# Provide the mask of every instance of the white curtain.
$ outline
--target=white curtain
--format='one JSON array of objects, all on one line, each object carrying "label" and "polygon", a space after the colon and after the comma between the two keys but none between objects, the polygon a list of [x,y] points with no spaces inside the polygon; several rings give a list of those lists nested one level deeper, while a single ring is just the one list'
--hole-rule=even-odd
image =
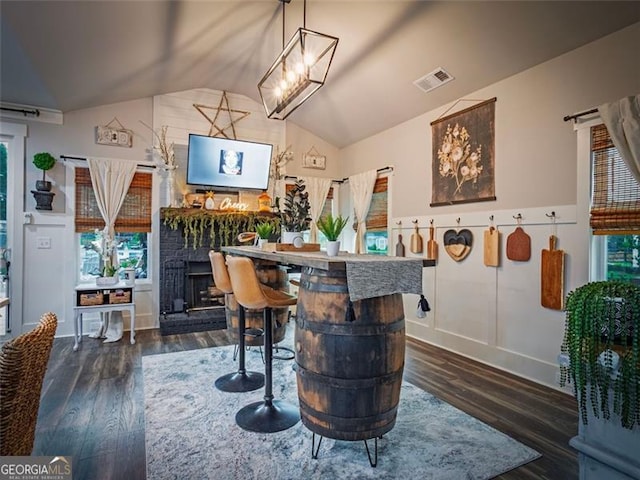
[{"label": "white curtain", "polygon": [[[114,159],[95,159],[89,158],[88,162],[92,184],[98,207],[105,222],[105,227],[103,231],[103,237],[107,239],[107,244],[112,244],[115,236],[115,222],[136,170],[136,162]],[[121,312],[115,312],[110,315],[109,321],[103,321],[98,331],[90,336],[96,338],[106,338],[105,342],[113,342],[122,339],[123,328]],[[117,267],[117,252],[113,252],[112,264]]]},{"label": "white curtain", "polygon": [[306,186],[307,191],[309,195],[310,212],[311,220],[310,236],[309,243],[315,243],[318,241],[317,228],[317,222],[324,207],[327,195],[331,186],[332,181],[330,179],[315,177],[302,177]]},{"label": "white curtain", "polygon": [[640,95],[626,97],[611,103],[603,104],[597,108],[601,116],[614,144],[631,173],[640,185]]},{"label": "white curtain", "polygon": [[377,176],[377,170],[373,170],[354,175],[349,177],[349,185],[353,201],[355,213],[358,222],[357,226],[354,251],[356,254],[361,253],[366,253],[365,242],[364,238],[366,230],[366,219],[369,209]]}]

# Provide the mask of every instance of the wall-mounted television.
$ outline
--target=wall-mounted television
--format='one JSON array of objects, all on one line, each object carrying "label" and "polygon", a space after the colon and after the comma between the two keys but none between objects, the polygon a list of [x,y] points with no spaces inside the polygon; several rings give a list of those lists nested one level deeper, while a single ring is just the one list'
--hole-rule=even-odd
[{"label": "wall-mounted television", "polygon": [[200,135],[190,133],[188,146],[186,182],[190,185],[214,188],[233,189],[267,189],[268,185],[271,160],[273,146],[269,144]]}]

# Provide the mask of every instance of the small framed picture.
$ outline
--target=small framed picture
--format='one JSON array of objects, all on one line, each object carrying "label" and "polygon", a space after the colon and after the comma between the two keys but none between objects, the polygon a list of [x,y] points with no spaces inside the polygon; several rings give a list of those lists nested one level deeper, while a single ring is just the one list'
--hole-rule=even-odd
[{"label": "small framed picture", "polygon": [[308,153],[303,155],[302,167],[306,168],[321,169],[326,169],[326,156],[322,155],[314,154],[310,154]]}]

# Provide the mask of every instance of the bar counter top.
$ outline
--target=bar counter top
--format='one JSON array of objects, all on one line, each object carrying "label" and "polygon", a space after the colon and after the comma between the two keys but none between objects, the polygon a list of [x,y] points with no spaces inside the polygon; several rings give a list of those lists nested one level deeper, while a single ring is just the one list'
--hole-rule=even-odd
[{"label": "bar counter top", "polygon": [[314,252],[276,251],[276,252],[264,250],[258,247],[250,246],[228,246],[220,248],[223,252],[235,255],[245,256],[258,259],[272,261],[284,265],[294,265],[304,267],[308,267],[331,271],[342,271],[346,270],[346,261],[372,263],[405,262],[414,262],[421,259],[424,267],[431,267],[435,266],[435,261],[417,257],[397,257],[374,255],[353,254],[344,252],[340,252],[338,256],[332,257],[328,256],[325,251]]}]

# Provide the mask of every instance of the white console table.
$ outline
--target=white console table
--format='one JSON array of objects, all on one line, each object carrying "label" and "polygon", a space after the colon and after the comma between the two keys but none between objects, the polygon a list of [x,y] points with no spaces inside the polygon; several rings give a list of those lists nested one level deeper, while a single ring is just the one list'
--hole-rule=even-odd
[{"label": "white console table", "polygon": [[75,286],[74,315],[74,345],[73,350],[77,351],[82,340],[83,330],[83,313],[100,313],[101,317],[105,314],[109,315],[114,311],[128,311],[130,315],[130,343],[135,345],[135,310],[134,287],[124,282],[120,282],[116,284],[107,286],[99,286],[91,284],[86,284]]}]

